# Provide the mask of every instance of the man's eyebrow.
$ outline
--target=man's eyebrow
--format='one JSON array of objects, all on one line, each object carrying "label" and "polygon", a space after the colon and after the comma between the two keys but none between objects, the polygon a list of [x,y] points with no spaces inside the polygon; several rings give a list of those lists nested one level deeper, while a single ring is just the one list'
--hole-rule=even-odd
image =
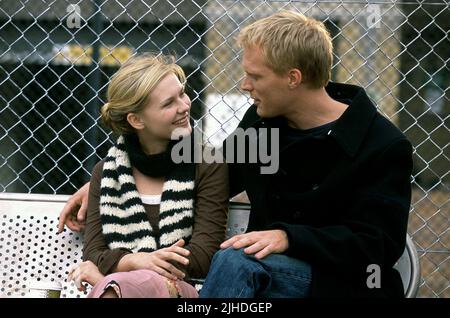
[{"label": "man's eyebrow", "polygon": [[258,76],[258,74],[250,71],[245,71],[246,74],[252,76]]}]

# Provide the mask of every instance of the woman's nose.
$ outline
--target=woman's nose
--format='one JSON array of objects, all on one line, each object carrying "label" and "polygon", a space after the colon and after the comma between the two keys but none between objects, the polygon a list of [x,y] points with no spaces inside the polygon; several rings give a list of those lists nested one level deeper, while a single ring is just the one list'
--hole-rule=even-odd
[{"label": "woman's nose", "polygon": [[183,113],[188,111],[189,110],[191,106],[191,102],[190,99],[186,99],[188,100],[182,100],[178,109],[179,113]]}]

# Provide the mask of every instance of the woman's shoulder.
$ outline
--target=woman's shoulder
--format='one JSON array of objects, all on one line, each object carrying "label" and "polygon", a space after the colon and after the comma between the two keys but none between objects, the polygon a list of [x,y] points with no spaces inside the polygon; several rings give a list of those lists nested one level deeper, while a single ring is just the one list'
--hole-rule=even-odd
[{"label": "woman's shoulder", "polygon": [[103,172],[103,170],[104,160],[100,160],[102,161],[97,162],[94,167],[92,171],[91,179],[91,183],[94,180],[101,179]]},{"label": "woman's shoulder", "polygon": [[93,169],[93,173],[95,172],[99,172],[101,173],[103,169],[104,161],[104,159],[96,163]]},{"label": "woman's shoulder", "polygon": [[103,168],[103,167],[105,160],[103,159],[101,160],[95,164],[94,168],[92,169],[96,170],[96,169],[98,170],[102,170]]}]

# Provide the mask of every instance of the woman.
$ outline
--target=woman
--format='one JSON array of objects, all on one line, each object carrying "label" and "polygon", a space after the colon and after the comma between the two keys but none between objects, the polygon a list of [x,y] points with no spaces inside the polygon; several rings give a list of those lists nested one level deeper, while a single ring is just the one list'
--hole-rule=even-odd
[{"label": "woman", "polygon": [[225,164],[185,163],[175,164],[171,158],[171,149],[179,141],[170,139],[175,131],[187,135],[191,134],[190,113],[191,102],[184,90],[185,76],[181,68],[170,57],[145,55],[129,59],[113,77],[108,88],[108,102],[100,109],[103,122],[119,136],[115,145],[111,147],[106,158],[95,166],[91,177],[83,257],[85,261],[69,273],[69,279],[73,279],[80,290],[84,290],[83,281],[95,286],[87,297],[198,297],[197,290],[187,282],[191,277],[206,277],[212,257],[225,237],[228,197],[228,172]]}]

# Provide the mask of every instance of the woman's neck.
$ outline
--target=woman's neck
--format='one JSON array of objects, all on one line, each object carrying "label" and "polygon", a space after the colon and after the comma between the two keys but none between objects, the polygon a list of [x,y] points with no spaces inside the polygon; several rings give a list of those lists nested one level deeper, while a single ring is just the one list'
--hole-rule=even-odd
[{"label": "woman's neck", "polygon": [[153,140],[149,138],[146,135],[145,137],[139,134],[138,133],[139,142],[141,147],[143,151],[146,155],[151,155],[158,154],[164,152],[167,148],[169,143],[168,139],[167,141],[159,140]]}]

